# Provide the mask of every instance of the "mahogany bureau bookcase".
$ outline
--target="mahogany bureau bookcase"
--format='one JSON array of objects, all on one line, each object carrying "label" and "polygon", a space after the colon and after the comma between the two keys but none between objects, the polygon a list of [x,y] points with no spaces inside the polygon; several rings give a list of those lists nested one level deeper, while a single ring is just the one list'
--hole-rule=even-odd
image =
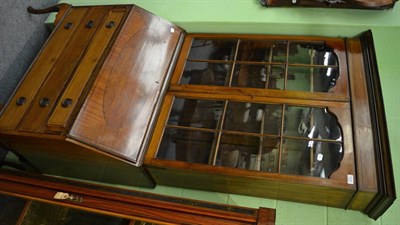
[{"label": "mahogany bureau bookcase", "polygon": [[181,28],[134,5],[76,7],[59,4],[55,29],[0,116],[0,139],[3,146],[22,155],[45,174],[136,186],[153,187],[158,184],[279,199],[362,211],[376,220],[396,199],[386,123],[372,34],[369,30],[356,37],[345,38],[232,34],[188,34]]}]

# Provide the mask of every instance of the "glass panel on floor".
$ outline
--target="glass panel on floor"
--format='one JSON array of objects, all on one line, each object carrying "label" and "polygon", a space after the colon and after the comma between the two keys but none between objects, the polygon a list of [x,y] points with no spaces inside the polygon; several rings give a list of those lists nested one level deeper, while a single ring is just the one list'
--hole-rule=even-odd
[{"label": "glass panel on floor", "polygon": [[23,211],[27,202],[27,200],[21,198],[17,198],[17,197],[0,194],[0,224],[3,225],[15,225],[20,217],[20,215]]},{"label": "glass panel on floor", "polygon": [[109,216],[85,211],[57,205],[53,204],[37,202],[32,202],[29,207],[20,225],[56,225],[54,224],[61,225],[129,225],[130,220],[117,217]]}]

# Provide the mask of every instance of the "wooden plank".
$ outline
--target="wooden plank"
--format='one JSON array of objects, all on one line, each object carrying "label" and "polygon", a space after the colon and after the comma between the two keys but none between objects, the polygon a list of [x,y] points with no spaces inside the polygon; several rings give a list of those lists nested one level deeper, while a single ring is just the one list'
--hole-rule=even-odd
[{"label": "wooden plank", "polygon": [[[67,180],[58,178],[35,175],[22,175],[18,172],[0,171],[0,192],[55,204],[97,212],[120,216],[125,218],[142,219],[153,221],[166,222],[177,224],[253,224],[266,221],[272,222],[275,218],[275,210],[265,208],[257,209],[213,203],[160,195],[137,191]],[[60,191],[79,197],[82,201],[57,200],[53,198],[54,194]]]},{"label": "wooden plank", "polygon": [[364,72],[364,67],[361,49],[361,45],[358,39],[347,39],[349,72],[351,70],[350,79],[350,86],[352,102],[351,102],[353,111],[352,115],[353,119],[354,143],[357,171],[357,185],[359,190],[353,201],[349,206],[349,209],[364,210],[372,199],[374,195],[378,190],[377,177],[376,169],[369,168],[376,165],[372,132],[370,109],[368,98],[368,91],[366,87],[366,82]]}]

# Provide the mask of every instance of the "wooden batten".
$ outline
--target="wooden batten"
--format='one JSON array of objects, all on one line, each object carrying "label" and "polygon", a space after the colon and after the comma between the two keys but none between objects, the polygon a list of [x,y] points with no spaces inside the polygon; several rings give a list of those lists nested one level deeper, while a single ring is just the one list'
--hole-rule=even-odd
[{"label": "wooden batten", "polygon": [[[0,193],[3,193],[25,198],[89,211],[104,214],[131,219],[138,219],[148,221],[152,221],[158,224],[202,224],[231,225],[235,224],[250,225],[271,225],[275,224],[275,209],[263,208],[257,209],[192,200],[181,198],[166,196],[131,190],[91,184],[51,177],[32,174],[24,174],[14,171],[0,170]],[[61,200],[53,198],[56,193],[60,191],[74,196],[80,201],[68,200]]]}]

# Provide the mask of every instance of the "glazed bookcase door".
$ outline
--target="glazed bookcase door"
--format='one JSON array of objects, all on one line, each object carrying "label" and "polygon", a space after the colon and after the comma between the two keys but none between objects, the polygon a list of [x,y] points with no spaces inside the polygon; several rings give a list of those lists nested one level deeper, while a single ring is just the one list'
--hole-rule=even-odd
[{"label": "glazed bookcase door", "polygon": [[[211,182],[204,188],[211,190],[228,191],[224,185],[238,181],[221,181],[222,177],[214,176],[217,171],[228,176],[240,174],[278,182],[281,176],[295,183],[301,180],[303,184],[312,184],[343,188],[348,190],[342,197],[348,199],[355,188],[355,178],[347,71],[343,40],[337,39],[298,38],[277,36],[275,37],[235,35],[188,35],[185,40],[150,146],[147,162],[156,181],[161,184],[165,182],[157,168],[162,167],[170,168],[172,174],[184,177],[186,168],[212,174],[210,180],[216,179],[217,189],[213,188]],[[239,193],[271,197],[261,191],[248,192],[242,187]],[[186,187],[196,188],[196,184],[194,180],[177,182]]]}]

